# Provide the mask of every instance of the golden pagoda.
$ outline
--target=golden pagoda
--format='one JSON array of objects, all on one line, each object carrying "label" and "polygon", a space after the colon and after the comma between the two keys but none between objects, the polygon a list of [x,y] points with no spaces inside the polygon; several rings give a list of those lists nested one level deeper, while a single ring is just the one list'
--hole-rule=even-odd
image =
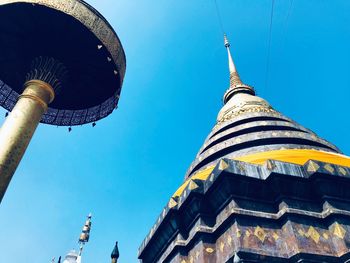
[{"label": "golden pagoda", "polygon": [[342,154],[338,148],[274,109],[267,101],[257,96],[253,88],[243,83],[240,78],[231,55],[229,42],[225,35],[225,46],[228,53],[230,77],[230,85],[223,98],[224,104],[218,115],[216,123],[186,174],[184,182],[170,199],[139,249],[139,258],[142,263],[168,262],[175,263],[185,263],[206,262],[210,263],[243,262],[345,262],[350,259],[350,195],[348,190],[350,186],[350,158]]}]

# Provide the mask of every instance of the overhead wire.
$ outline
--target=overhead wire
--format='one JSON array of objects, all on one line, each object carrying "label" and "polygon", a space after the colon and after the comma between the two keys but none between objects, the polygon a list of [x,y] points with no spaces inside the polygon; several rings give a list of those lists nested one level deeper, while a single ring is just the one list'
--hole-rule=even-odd
[{"label": "overhead wire", "polygon": [[[272,0],[271,4],[271,8],[269,25],[268,46],[266,63],[265,84],[265,89],[267,89],[269,80],[270,63],[271,57],[271,50],[272,36],[273,22],[274,14],[275,0]],[[218,5],[217,0],[214,0],[214,3],[219,23],[222,33],[225,34],[225,30],[224,28],[223,21],[220,10]],[[288,23],[293,3],[293,0],[291,0],[286,20],[286,28],[288,25]]]},{"label": "overhead wire", "polygon": [[284,47],[286,43],[288,27],[289,27],[289,22],[293,6],[293,4],[294,0],[290,0],[290,4],[287,12],[286,18],[284,24],[282,36],[282,45],[281,49],[283,52]]},{"label": "overhead wire", "polygon": [[217,1],[218,0],[214,0],[214,3],[218,19],[220,27],[221,30],[223,34],[225,34],[225,30],[224,29],[222,17],[221,15]]},{"label": "overhead wire", "polygon": [[271,50],[271,46],[272,32],[273,18],[274,14],[274,10],[275,0],[272,0],[271,10],[270,15],[269,35],[268,40],[268,47],[267,56],[266,67],[265,84],[265,89],[267,89],[269,77],[270,64]]}]

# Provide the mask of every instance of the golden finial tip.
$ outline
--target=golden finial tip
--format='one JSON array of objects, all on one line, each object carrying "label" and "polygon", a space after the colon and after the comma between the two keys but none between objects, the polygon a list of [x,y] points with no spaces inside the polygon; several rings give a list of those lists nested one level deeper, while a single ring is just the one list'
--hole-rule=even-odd
[{"label": "golden finial tip", "polygon": [[229,42],[226,34],[224,34],[224,44],[226,48],[230,47],[230,43]]}]

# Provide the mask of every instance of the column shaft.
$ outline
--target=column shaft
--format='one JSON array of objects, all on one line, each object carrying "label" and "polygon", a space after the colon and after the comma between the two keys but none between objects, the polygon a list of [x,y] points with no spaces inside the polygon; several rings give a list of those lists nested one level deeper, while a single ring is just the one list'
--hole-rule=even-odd
[{"label": "column shaft", "polygon": [[36,80],[33,80],[26,83],[24,92],[23,92],[11,113],[9,114],[0,130],[0,203],[4,195],[13,175],[15,172],[34,133],[43,115],[47,109],[47,105],[54,99],[54,92],[50,85],[44,82]]}]

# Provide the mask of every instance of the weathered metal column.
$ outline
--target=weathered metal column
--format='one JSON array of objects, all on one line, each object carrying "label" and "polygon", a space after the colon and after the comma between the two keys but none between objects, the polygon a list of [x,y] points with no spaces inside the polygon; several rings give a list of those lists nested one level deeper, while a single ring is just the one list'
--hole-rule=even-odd
[{"label": "weathered metal column", "polygon": [[46,111],[48,107],[48,104],[52,102],[54,98],[54,89],[47,83],[40,80],[30,80],[25,83],[23,92],[14,108],[7,118],[0,131],[0,203],[2,199],[14,173],[16,170],[33,135],[43,115]]}]

